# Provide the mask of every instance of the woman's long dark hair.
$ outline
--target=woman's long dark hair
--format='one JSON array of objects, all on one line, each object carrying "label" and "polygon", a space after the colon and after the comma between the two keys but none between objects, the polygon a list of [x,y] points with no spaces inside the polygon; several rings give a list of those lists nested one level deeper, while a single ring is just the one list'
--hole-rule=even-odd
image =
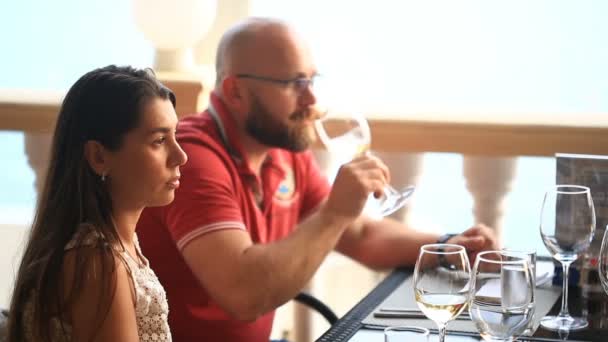
[{"label": "woman's long dark hair", "polygon": [[[80,229],[94,229],[102,238],[103,243],[92,246],[96,260],[102,263],[102,275],[112,275],[103,280],[102,291],[99,295],[101,306],[97,309],[106,312],[98,317],[100,327],[107,314],[116,288],[115,261],[116,255],[112,246],[121,245],[112,217],[112,205],[107,186],[89,165],[85,157],[84,148],[86,141],[95,140],[111,151],[120,150],[125,134],[139,125],[143,107],[154,98],[169,99],[175,108],[175,95],[156,79],[152,71],[112,65],[91,71],[80,78],[69,90],[63,102],[57,120],[52,144],[50,163],[43,189],[39,199],[32,227],[16,279],[11,303],[8,327],[9,341],[21,341],[25,339],[24,331],[29,330],[37,341],[50,341],[57,331],[53,331],[53,318],[66,318],[67,311],[82,289],[87,267],[91,267],[90,253],[79,255],[75,258],[73,284],[63,284],[64,248]],[[23,321],[25,303],[30,303],[33,315],[32,322]],[[63,292],[66,287],[71,290],[67,297]]]}]

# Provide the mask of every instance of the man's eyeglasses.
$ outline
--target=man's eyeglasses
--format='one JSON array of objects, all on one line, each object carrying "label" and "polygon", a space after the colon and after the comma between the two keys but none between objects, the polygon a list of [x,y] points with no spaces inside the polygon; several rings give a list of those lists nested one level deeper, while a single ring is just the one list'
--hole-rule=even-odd
[{"label": "man's eyeglasses", "polygon": [[269,82],[282,85],[285,87],[291,86],[299,95],[303,92],[314,85],[315,79],[319,76],[314,74],[311,78],[299,77],[288,79],[281,79],[269,77],[255,75],[249,74],[237,74],[236,77],[240,78],[244,78],[262,81]]}]

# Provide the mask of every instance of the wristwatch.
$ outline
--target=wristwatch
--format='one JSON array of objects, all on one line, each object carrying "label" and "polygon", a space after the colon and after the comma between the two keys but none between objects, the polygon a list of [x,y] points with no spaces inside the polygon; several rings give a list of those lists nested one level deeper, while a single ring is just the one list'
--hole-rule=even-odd
[{"label": "wristwatch", "polygon": [[[439,237],[436,242],[438,244],[444,244],[448,242],[446,241],[459,234],[447,233],[449,234],[444,234]],[[439,254],[438,257],[438,261],[439,265],[445,268],[450,269],[452,265],[448,263],[444,254]],[[439,253],[440,252],[444,252],[442,248],[438,248]]]},{"label": "wristwatch", "polygon": [[442,235],[437,239],[436,243],[439,244],[443,244],[448,242],[446,241],[459,234],[449,233],[447,234]]}]

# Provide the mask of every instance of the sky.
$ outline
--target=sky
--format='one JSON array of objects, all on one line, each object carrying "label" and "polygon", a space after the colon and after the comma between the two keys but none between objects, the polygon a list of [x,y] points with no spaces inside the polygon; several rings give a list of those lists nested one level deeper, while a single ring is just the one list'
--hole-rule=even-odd
[{"label": "sky", "polygon": [[[469,0],[334,1],[312,0],[304,2],[269,0],[250,0],[252,15],[280,17],[292,23],[309,41],[323,79],[326,98],[338,104],[355,101],[362,111],[391,113],[402,116],[418,113],[441,113],[448,116],[461,116],[465,113],[482,113],[488,116],[534,114],[550,119],[572,114],[595,115],[608,112],[608,46],[605,41],[608,36],[608,2],[601,0],[519,0],[503,1]],[[134,24],[130,0],[60,0],[54,1],[22,0],[4,3],[0,16],[0,39],[2,46],[0,57],[0,87],[65,89],[87,70],[107,64],[131,64],[142,67],[153,65],[153,47]]]}]

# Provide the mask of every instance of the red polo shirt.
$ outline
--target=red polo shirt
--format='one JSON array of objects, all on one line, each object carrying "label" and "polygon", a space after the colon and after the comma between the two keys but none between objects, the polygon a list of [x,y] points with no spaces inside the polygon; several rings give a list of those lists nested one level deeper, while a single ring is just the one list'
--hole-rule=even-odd
[{"label": "red polo shirt", "polygon": [[169,305],[169,321],[174,341],[213,341],[230,342],[235,341],[267,342],[271,331],[274,312],[270,312],[253,322],[244,322],[236,320],[219,307],[195,277],[183,259],[181,252],[186,245],[193,240],[223,229],[240,229],[246,231],[255,243],[268,243],[286,237],[298,223],[323,201],[329,192],[329,185],[325,177],[319,170],[310,152],[295,153],[280,149],[270,149],[259,178],[250,168],[237,139],[235,123],[219,98],[212,94],[210,108],[203,113],[186,117],[180,121],[178,140],[190,159],[181,169],[181,186],[177,189],[173,203],[165,207],[145,209],[137,225],[138,234],[143,251],[167,293]]}]

